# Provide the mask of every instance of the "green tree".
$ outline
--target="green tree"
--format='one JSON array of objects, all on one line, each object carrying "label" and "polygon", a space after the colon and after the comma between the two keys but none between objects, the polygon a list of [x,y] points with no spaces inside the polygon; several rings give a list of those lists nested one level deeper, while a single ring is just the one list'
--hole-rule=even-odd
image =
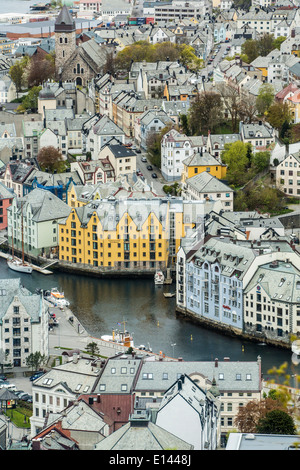
[{"label": "green tree", "polygon": [[258,173],[264,170],[269,167],[270,161],[270,153],[269,151],[265,151],[263,152],[255,152],[252,157],[252,165],[256,173]]},{"label": "green tree", "polygon": [[164,127],[159,133],[153,132],[148,135],[146,143],[147,149],[147,154],[149,159],[152,164],[159,168],[161,167],[161,141],[163,136],[171,129],[171,125],[167,125],[169,126]]},{"label": "green tree", "polygon": [[9,71],[9,75],[11,78],[16,87],[17,95],[17,97],[19,93],[25,85],[26,79],[26,73],[25,75],[26,68],[30,60],[28,56],[25,56],[17,62],[12,66],[11,66]]},{"label": "green tree", "polygon": [[257,95],[256,104],[258,112],[262,115],[268,111],[274,100],[275,93],[274,88],[271,84],[267,83],[265,83],[260,87],[258,97]]},{"label": "green tree", "polygon": [[260,419],[257,425],[256,432],[263,434],[273,434],[296,435],[296,428],[292,417],[286,412],[282,410],[273,410],[268,412],[265,416]]},{"label": "green tree", "polygon": [[284,132],[282,137],[284,137],[286,133],[290,126],[289,126],[292,120],[292,115],[288,103],[274,102],[269,108],[266,115],[266,119],[270,124],[273,127],[281,132],[283,127]]},{"label": "green tree", "polygon": [[47,360],[47,356],[43,355],[38,351],[34,353],[31,353],[26,359],[26,365],[31,368],[32,371],[38,371],[42,366],[46,364]]},{"label": "green tree", "polygon": [[227,165],[227,179],[229,183],[235,186],[241,186],[249,179],[250,171],[247,172],[246,170],[249,164],[248,145],[240,141],[235,142],[230,144],[225,144],[224,149],[221,155],[221,161]]},{"label": "green tree", "polygon": [[248,39],[250,40],[247,40],[242,44],[241,49],[242,54],[246,56],[247,58],[247,63],[250,63],[254,61],[259,55],[259,49],[258,44],[256,40]]},{"label": "green tree", "polygon": [[280,47],[283,42],[287,39],[285,36],[281,36],[279,37],[275,39],[274,38],[273,45],[274,50],[275,48],[280,50]]},{"label": "green tree", "polygon": [[36,112],[38,107],[38,97],[39,93],[42,88],[41,86],[34,86],[36,87],[32,87],[24,98],[21,104],[18,108],[19,113],[20,112],[24,112],[28,110],[33,110],[31,111]]},{"label": "green tree", "polygon": [[99,354],[99,348],[96,342],[91,342],[87,344],[86,349],[89,353],[93,356],[97,354]]}]

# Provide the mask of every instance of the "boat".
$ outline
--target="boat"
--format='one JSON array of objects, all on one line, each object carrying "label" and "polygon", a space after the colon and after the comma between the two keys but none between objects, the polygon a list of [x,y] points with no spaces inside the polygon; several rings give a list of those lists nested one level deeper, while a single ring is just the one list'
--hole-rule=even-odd
[{"label": "boat", "polygon": [[160,285],[164,284],[164,273],[163,275],[162,271],[158,271],[155,273],[154,280],[155,284]]},{"label": "boat", "polygon": [[[105,335],[101,336],[101,340],[112,342],[123,346],[130,347],[134,348],[134,343],[132,335],[127,331],[125,329],[125,321],[123,321],[124,328],[122,332],[118,329],[113,329],[112,331],[112,335]],[[118,323],[119,326],[122,323]]]},{"label": "boat", "polygon": [[7,260],[7,264],[9,268],[17,272],[31,274],[33,269],[31,265],[24,260],[24,239],[23,218],[23,204],[22,202],[21,215],[21,223],[22,245],[22,260],[19,259],[14,256],[14,234],[12,231],[12,257],[8,258]]},{"label": "boat", "polygon": [[66,300],[63,292],[59,292],[57,288],[53,288],[49,291],[45,291],[44,295],[45,299],[46,300],[54,305],[54,306],[62,308],[70,305],[69,301]]},{"label": "boat", "polygon": [[11,258],[7,259],[7,264],[9,268],[15,271],[23,273],[31,274],[32,272],[32,266],[29,264],[21,261],[16,258]]},{"label": "boat", "polygon": [[164,293],[164,295],[163,293],[164,297],[169,298],[173,297],[177,294],[175,293]]}]

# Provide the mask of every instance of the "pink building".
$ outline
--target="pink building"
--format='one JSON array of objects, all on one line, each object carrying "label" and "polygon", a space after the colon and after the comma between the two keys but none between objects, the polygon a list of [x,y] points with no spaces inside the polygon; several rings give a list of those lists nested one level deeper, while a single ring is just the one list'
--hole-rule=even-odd
[{"label": "pink building", "polygon": [[11,205],[12,201],[15,196],[15,194],[7,188],[4,184],[0,182],[0,230],[3,230],[7,228],[7,208]]}]

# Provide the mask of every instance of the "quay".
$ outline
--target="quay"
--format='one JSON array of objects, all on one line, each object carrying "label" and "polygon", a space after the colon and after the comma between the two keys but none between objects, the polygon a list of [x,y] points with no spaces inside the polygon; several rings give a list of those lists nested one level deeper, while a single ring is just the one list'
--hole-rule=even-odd
[{"label": "quay", "polygon": [[[92,342],[97,344],[98,350],[98,354],[103,357],[108,358],[127,351],[128,347],[112,342],[91,336],[85,329],[75,316],[71,310],[67,307],[62,308],[58,307],[53,307],[50,303],[46,302],[50,311],[54,313],[58,321],[58,325],[52,327],[49,331],[49,354],[51,357],[60,355],[60,350],[71,349],[78,349],[81,351],[86,351],[87,345]],[[150,356],[157,360],[164,358],[164,360],[177,361],[177,359],[166,357],[163,353],[163,351],[153,352],[132,348],[137,354]]]},{"label": "quay", "polygon": [[[30,263],[30,264],[34,270],[42,274],[49,275],[54,273],[46,268],[50,267],[49,266],[57,262],[55,261],[51,262],[49,262],[45,267],[41,267],[33,264],[34,263]],[[1,252],[0,253],[0,257],[7,259],[11,257],[11,255],[7,253]],[[16,259],[20,260],[19,258],[15,257]]]}]

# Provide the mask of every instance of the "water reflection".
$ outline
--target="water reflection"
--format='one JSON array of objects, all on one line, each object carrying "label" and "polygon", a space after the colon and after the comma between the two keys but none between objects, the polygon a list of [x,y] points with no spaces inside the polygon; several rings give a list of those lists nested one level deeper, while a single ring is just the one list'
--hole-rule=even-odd
[{"label": "water reflection", "polygon": [[95,337],[99,337],[104,334],[110,334],[113,328],[118,328],[118,322],[127,321],[127,328],[133,333],[135,345],[150,343],[154,352],[162,351],[169,356],[181,357],[185,360],[195,360],[202,361],[218,359],[222,361],[225,356],[235,361],[255,361],[259,354],[262,359],[262,369],[265,375],[274,366],[278,367],[286,361],[289,366],[289,374],[300,373],[300,367],[291,365],[292,352],[268,346],[264,346],[234,338],[228,337],[189,322],[175,314],[175,298],[164,298],[163,291],[174,291],[175,286],[157,287],[152,280],[128,280],[124,279],[114,280],[92,278],[61,273],[55,273],[49,277],[35,272],[31,275],[20,275],[8,269],[5,261],[0,259],[0,278],[13,278],[20,277],[24,286],[33,292],[38,288],[47,289],[56,287],[65,292],[65,296],[71,303],[71,309],[88,332]]}]

